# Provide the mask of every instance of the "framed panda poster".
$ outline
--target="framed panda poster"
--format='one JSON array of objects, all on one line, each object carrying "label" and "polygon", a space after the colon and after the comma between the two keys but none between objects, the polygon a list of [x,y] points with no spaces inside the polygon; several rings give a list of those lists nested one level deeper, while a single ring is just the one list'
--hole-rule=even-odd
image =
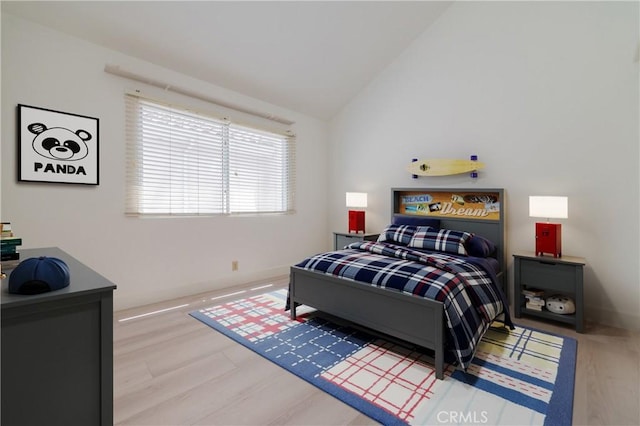
[{"label": "framed panda poster", "polygon": [[63,183],[72,184],[99,185],[99,119],[86,116],[19,104],[18,109],[18,181]]}]

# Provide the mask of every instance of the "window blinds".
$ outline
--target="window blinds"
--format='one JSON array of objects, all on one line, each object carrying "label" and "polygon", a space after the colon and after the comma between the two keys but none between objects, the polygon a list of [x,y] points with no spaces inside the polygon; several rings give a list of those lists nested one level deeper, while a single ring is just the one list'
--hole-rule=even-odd
[{"label": "window blinds", "polygon": [[295,156],[294,138],[233,124],[227,121],[185,111],[132,95],[126,95],[127,175],[126,213],[132,215],[206,215],[244,213],[283,213],[293,211]]}]

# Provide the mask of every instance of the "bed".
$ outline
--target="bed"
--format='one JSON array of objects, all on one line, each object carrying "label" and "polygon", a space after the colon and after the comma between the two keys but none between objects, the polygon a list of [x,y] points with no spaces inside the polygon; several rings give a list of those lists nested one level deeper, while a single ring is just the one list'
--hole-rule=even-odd
[{"label": "bed", "polygon": [[[351,244],[344,249],[312,256],[291,267],[288,306],[292,320],[297,318],[296,306],[305,305],[353,323],[433,351],[437,379],[444,379],[445,354],[452,352],[457,363],[464,369],[468,365],[481,338],[494,320],[500,320],[506,325],[512,327],[508,309],[505,268],[504,193],[502,189],[392,188],[391,193],[392,219],[377,242],[365,241]],[[466,250],[473,238],[483,243],[482,250],[486,256],[471,256]],[[383,276],[381,270],[394,272]]]}]

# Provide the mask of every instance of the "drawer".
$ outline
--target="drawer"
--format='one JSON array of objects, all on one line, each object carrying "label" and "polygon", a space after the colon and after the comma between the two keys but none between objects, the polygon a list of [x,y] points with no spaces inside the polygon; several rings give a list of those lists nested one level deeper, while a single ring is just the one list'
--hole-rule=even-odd
[{"label": "drawer", "polygon": [[575,293],[576,289],[577,275],[576,266],[558,263],[548,262],[543,261],[522,259],[520,262],[520,284],[526,286],[534,287],[544,289],[556,290],[560,292],[571,293]]}]

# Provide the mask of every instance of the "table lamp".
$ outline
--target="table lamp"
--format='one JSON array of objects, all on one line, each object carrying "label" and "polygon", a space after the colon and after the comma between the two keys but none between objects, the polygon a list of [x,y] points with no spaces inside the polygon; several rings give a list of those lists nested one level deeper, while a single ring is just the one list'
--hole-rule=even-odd
[{"label": "table lamp", "polygon": [[536,241],[536,255],[541,256],[545,253],[551,254],[555,257],[561,257],[561,224],[553,223],[549,223],[549,219],[564,219],[568,218],[568,198],[564,196],[529,196],[529,216],[539,218],[547,218],[547,222],[542,222],[536,223],[536,233],[535,237]]},{"label": "table lamp", "polygon": [[349,233],[354,232],[365,232],[365,214],[364,210],[353,210],[353,208],[363,209],[367,207],[367,193],[347,192],[346,195],[346,206],[350,209],[348,213],[349,220],[348,231]]}]

